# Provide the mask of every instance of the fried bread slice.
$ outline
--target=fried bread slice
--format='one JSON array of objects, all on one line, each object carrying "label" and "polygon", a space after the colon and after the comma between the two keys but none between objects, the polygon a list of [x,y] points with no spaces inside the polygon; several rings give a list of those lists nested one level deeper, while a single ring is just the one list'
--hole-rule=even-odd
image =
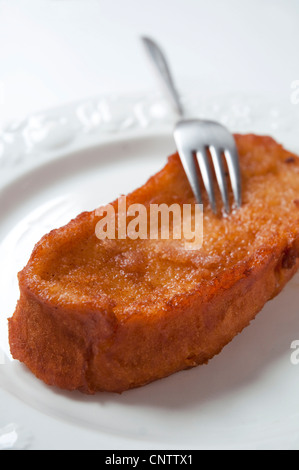
[{"label": "fried bread slice", "polygon": [[[19,274],[20,297],[14,315],[9,320],[9,340],[13,357],[25,363],[32,372],[46,383],[70,390],[78,389],[86,393],[101,391],[120,392],[149,383],[183,369],[206,363],[250,323],[268,300],[276,296],[299,267],[299,158],[286,150],[270,137],[251,135],[234,135],[240,154],[243,206],[226,216],[213,214],[205,200],[203,218],[203,246],[196,250],[186,250],[180,240],[157,240],[143,239],[99,240],[95,234],[98,218],[96,211],[84,212],[65,226],[46,234],[35,247],[27,265]],[[165,167],[138,189],[127,196],[127,204],[195,203],[178,154],[170,156]]]}]

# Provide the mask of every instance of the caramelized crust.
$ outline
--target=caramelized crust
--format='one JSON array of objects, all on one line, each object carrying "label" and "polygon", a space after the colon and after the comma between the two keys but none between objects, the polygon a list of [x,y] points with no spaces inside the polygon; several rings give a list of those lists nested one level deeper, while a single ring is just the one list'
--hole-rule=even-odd
[{"label": "caramelized crust", "polygon": [[[203,247],[197,250],[186,250],[181,240],[99,240],[94,233],[99,218],[95,211],[82,213],[67,225],[44,236],[36,246],[26,267],[19,273],[20,299],[13,317],[9,319],[9,339],[13,357],[25,363],[35,375],[48,384],[71,390],[78,389],[86,393],[101,391],[119,392],[148,383],[183,369],[207,362],[253,319],[267,301],[276,295],[299,267],[299,158],[284,149],[271,138],[252,135],[235,135],[240,155],[243,190],[243,206],[227,216],[213,214],[204,199],[203,232]],[[127,204],[138,203],[148,206],[153,203],[182,204],[195,202],[177,154],[170,156],[165,167],[140,188],[127,196]]]}]

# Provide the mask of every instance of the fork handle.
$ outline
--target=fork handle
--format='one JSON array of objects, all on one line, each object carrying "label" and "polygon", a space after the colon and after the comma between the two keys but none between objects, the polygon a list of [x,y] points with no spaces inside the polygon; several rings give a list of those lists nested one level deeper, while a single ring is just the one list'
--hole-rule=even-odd
[{"label": "fork handle", "polygon": [[181,118],[184,116],[184,110],[177,91],[165,56],[160,48],[155,41],[147,37],[142,37],[141,39],[145,47],[147,53],[156,72],[157,72],[163,87],[167,94],[172,104]]}]

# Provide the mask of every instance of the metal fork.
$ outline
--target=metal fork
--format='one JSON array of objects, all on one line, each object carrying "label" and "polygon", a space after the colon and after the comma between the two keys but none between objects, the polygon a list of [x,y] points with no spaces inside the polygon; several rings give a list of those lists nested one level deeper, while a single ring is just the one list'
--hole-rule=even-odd
[{"label": "metal fork", "polygon": [[213,174],[210,162],[212,162],[224,207],[226,213],[230,213],[227,179],[223,158],[224,157],[226,161],[235,203],[238,209],[241,205],[241,178],[238,151],[232,134],[220,123],[208,120],[192,119],[187,119],[172,77],[165,57],[157,43],[148,37],[141,37],[142,41],[161,82],[180,119],[174,127],[174,138],[181,161],[197,202],[202,203],[199,169],[207,193],[212,210],[217,213]]}]

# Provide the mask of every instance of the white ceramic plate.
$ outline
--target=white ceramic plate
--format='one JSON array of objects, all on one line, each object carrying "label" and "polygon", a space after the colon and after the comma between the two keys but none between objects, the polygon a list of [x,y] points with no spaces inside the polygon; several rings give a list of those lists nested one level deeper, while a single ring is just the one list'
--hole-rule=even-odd
[{"label": "white ceramic plate", "polygon": [[178,373],[144,387],[126,392],[121,395],[102,393],[91,397],[77,393],[66,393],[47,386],[38,380],[22,365],[10,358],[7,336],[7,317],[12,316],[18,296],[17,273],[26,263],[34,245],[44,233],[67,222],[83,210],[90,210],[139,186],[165,164],[166,157],[175,147],[169,133],[149,134],[139,132],[137,136],[117,137],[89,148],[61,154],[58,158],[51,159],[27,168],[4,184],[0,193],[0,287],[0,346],[5,354],[5,363],[0,366],[0,443],[11,438],[11,447],[28,447],[34,449],[234,449],[242,448],[257,449],[299,448],[299,409],[298,405],[299,367],[291,362],[292,342],[299,339],[299,276],[295,277],[277,298],[269,302],[251,325],[239,335],[217,356],[206,365]]}]

